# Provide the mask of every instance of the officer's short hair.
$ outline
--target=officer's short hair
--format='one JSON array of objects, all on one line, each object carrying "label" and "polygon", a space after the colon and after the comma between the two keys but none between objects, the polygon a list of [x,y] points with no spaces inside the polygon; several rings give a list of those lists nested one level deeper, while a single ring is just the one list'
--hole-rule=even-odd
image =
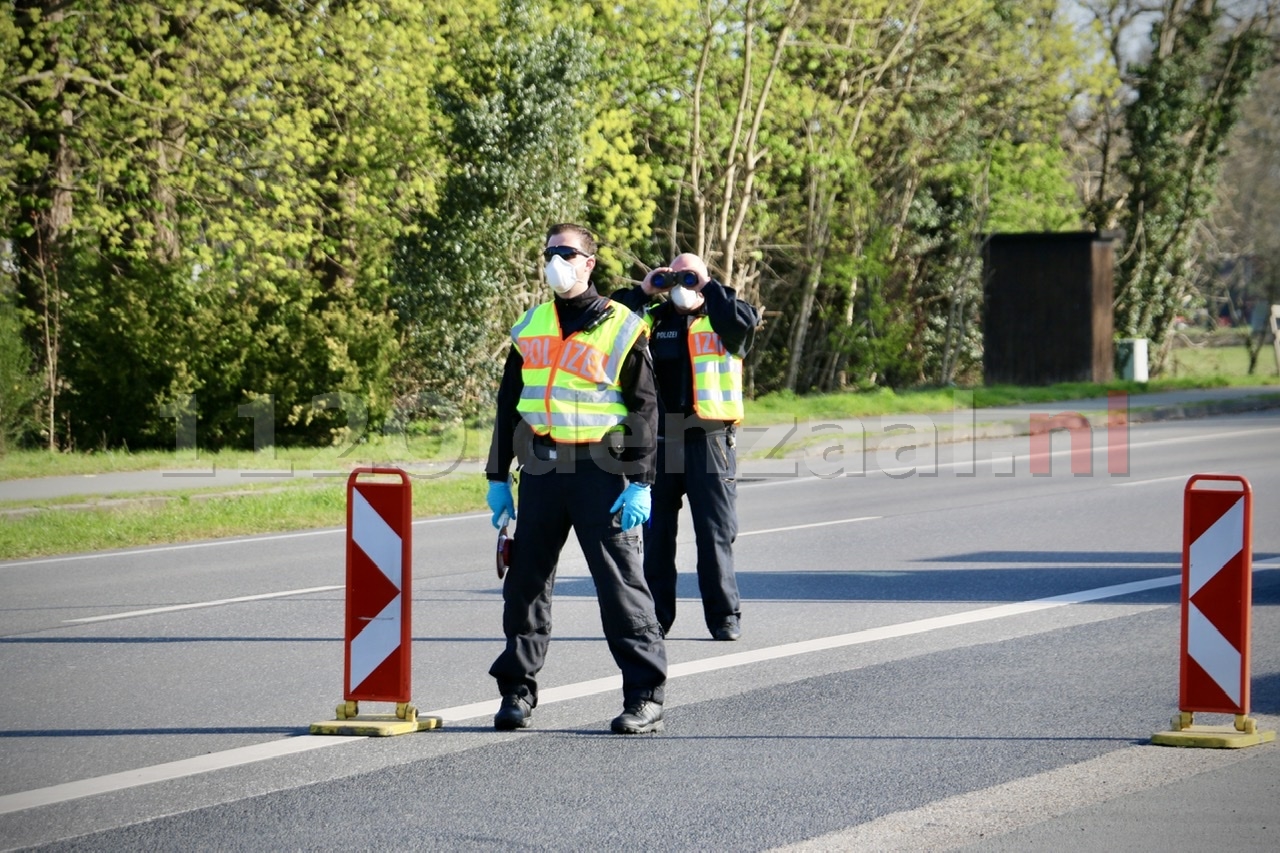
[{"label": "officer's short hair", "polygon": [[558,234],[570,233],[579,237],[580,247],[589,255],[595,255],[597,251],[597,243],[591,232],[583,226],[572,223],[558,223],[550,227],[546,235],[547,239]]}]

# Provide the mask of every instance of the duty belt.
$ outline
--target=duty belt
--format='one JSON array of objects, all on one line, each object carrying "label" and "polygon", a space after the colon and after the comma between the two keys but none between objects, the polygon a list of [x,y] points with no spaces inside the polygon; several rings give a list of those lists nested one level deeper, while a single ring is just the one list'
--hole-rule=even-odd
[{"label": "duty belt", "polygon": [[659,441],[681,441],[693,438],[710,437],[727,434],[731,439],[736,431],[736,425],[732,422],[725,422],[721,424],[709,421],[687,425],[680,433],[671,436],[661,435],[657,436]]},{"label": "duty belt", "polygon": [[610,432],[602,441],[582,443],[574,443],[556,442],[548,437],[535,436],[533,442],[534,454],[544,461],[564,459],[584,460],[591,459],[593,452],[599,454],[603,450],[610,455],[618,458],[624,446],[622,432]]}]

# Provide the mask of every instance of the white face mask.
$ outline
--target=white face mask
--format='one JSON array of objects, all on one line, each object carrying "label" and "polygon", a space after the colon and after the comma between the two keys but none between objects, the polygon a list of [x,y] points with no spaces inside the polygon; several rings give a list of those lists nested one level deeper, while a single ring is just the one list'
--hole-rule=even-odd
[{"label": "white face mask", "polygon": [[681,285],[677,285],[670,290],[670,298],[677,308],[686,311],[695,309],[701,304],[703,296],[698,292],[688,289]]},{"label": "white face mask", "polygon": [[547,283],[557,294],[564,294],[573,288],[577,283],[577,271],[571,262],[560,256],[553,256],[551,260],[545,265],[544,272]]}]

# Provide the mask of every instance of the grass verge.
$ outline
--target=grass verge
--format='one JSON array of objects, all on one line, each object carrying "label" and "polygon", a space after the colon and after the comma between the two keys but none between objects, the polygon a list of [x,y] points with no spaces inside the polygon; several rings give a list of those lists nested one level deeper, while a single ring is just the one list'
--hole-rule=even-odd
[{"label": "grass verge", "polygon": [[[238,491],[232,494],[188,493],[153,495],[116,504],[100,503],[97,509],[61,509],[54,505],[29,514],[11,515],[0,521],[0,559],[10,560],[238,536],[344,526],[346,507],[345,479],[335,479],[318,485],[310,483],[293,487]],[[416,481],[412,485],[412,513],[414,517],[438,516],[484,508],[485,483],[478,477],[448,477]]]}]

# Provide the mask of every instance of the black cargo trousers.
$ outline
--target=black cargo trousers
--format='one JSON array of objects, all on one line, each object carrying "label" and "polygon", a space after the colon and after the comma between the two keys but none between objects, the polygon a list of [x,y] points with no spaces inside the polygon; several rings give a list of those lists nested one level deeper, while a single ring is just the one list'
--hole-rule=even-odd
[{"label": "black cargo trousers", "polygon": [[737,469],[734,427],[714,430],[688,429],[659,439],[656,482],[653,488],[651,518],[644,537],[644,571],[664,634],[670,631],[676,615],[678,573],[676,561],[679,512],[687,495],[696,541],[696,570],[706,626],[713,633],[728,616],[740,617],[740,599],[734,564],[733,547],[738,530],[736,507],[736,487]]},{"label": "black cargo trousers", "polygon": [[641,528],[622,531],[618,515],[609,511],[628,481],[607,458],[602,465],[592,458],[588,445],[559,445],[559,459],[524,465],[518,487],[518,518],[511,565],[505,579],[503,626],[507,646],[489,669],[502,695],[523,695],[536,707],[538,674],[544,663],[551,634],[551,603],[558,559],[572,527],[584,554],[596,589],[604,634],[611,653],[622,674],[624,701],[641,700],[663,701],[667,666],[665,648],[651,596],[643,575]]}]

